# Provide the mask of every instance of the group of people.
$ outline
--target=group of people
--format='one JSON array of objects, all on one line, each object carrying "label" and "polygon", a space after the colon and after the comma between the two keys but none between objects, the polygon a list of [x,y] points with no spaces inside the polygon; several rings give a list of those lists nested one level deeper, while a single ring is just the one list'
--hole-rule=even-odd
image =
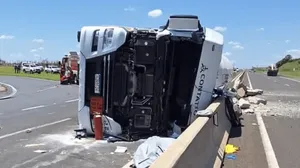
[{"label": "group of people", "polygon": [[15,73],[20,73],[21,69],[21,63],[17,64],[14,64],[14,67]]}]

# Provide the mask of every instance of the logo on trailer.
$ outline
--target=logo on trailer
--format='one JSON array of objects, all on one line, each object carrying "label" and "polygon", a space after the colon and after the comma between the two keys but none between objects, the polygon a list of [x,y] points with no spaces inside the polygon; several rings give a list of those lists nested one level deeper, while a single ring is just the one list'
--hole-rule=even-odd
[{"label": "logo on trailer", "polygon": [[198,109],[199,107],[200,99],[203,89],[202,91],[203,87],[203,84],[204,86],[206,76],[205,73],[202,72],[204,72],[209,69],[202,63],[201,65],[200,72],[200,79],[198,85],[196,87],[197,91],[196,89],[197,93],[196,94],[196,99],[194,105],[195,108],[193,113],[195,116],[198,110],[200,109]]},{"label": "logo on trailer", "polygon": [[201,73],[207,70],[209,69],[206,67],[207,66],[202,63],[201,67],[200,72]]}]

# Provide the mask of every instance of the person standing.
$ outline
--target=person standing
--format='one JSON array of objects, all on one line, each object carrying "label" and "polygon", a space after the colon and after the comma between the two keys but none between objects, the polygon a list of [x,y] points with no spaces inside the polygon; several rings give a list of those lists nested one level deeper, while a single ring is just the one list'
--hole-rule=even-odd
[{"label": "person standing", "polygon": [[16,74],[17,72],[17,64],[15,62],[14,66],[14,70]]}]

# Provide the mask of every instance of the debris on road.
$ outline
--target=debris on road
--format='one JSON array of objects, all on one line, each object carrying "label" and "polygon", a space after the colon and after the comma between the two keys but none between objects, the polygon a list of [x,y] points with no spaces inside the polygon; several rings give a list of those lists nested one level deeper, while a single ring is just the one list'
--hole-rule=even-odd
[{"label": "debris on road", "polygon": [[228,155],[226,155],[225,158],[231,160],[236,160],[236,155],[232,154]]},{"label": "debris on road", "polygon": [[139,146],[134,154],[133,161],[134,166],[137,168],[142,168],[149,167],[165,150],[176,140],[172,138],[164,138],[156,136],[155,136],[148,138],[146,141]]},{"label": "debris on road", "polygon": [[250,103],[246,100],[243,98],[241,98],[238,102],[240,108],[243,109],[248,109],[250,107]]},{"label": "debris on road", "polygon": [[255,112],[253,108],[248,108],[250,109],[243,109],[242,112],[244,114],[253,114]]},{"label": "debris on road", "polygon": [[247,92],[247,88],[244,84],[240,84],[237,90],[237,95],[241,98],[245,97]]},{"label": "debris on road", "polygon": [[259,97],[255,97],[258,95],[262,95],[263,94],[263,90],[259,89],[252,89],[242,83],[238,86],[237,91],[237,96],[231,100],[235,103],[234,108],[236,109],[240,108],[242,112],[242,114],[253,114],[257,111],[262,111],[261,106],[263,106],[267,104],[267,101],[264,99]]},{"label": "debris on road", "polygon": [[118,153],[125,153],[127,151],[127,147],[119,146],[117,146],[116,150],[113,152]]},{"label": "debris on road", "polygon": [[39,144],[28,144],[24,146],[27,147],[33,147],[46,145],[42,143]]},{"label": "debris on road", "polygon": [[33,152],[38,153],[46,153],[48,151],[46,150],[36,150]]},{"label": "debris on road", "polygon": [[262,95],[263,94],[263,90],[259,89],[247,89],[246,94],[247,96],[251,96]]},{"label": "debris on road", "polygon": [[249,98],[248,96],[248,101],[252,104],[259,104],[262,103],[260,104],[266,105],[267,103],[268,102],[264,99],[258,97],[250,96]]},{"label": "debris on road", "polygon": [[240,148],[231,144],[227,144],[225,147],[225,153],[228,154],[234,153],[240,150]]},{"label": "debris on road", "polygon": [[31,129],[27,129],[26,132],[27,133],[31,133],[33,131]]}]

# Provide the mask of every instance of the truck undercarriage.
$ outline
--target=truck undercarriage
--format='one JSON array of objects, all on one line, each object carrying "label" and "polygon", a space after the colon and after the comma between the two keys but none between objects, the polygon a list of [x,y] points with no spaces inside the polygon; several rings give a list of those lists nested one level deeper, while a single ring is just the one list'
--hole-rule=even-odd
[{"label": "truck undercarriage", "polygon": [[129,33],[125,44],[115,52],[99,57],[88,59],[86,61],[85,105],[89,107],[90,99],[92,96],[94,88],[95,74],[103,74],[100,78],[101,87],[99,93],[104,99],[104,114],[114,119],[123,129],[123,133],[127,134],[131,139],[137,133],[139,138],[143,135],[161,134],[166,135],[170,123],[177,121],[177,124],[183,128],[187,126],[190,110],[190,103],[192,95],[192,91],[197,73],[198,63],[200,59],[202,43],[198,44],[195,42],[184,39],[173,39],[169,36],[165,36],[156,41],[156,34],[147,30],[137,30],[139,31]]}]

